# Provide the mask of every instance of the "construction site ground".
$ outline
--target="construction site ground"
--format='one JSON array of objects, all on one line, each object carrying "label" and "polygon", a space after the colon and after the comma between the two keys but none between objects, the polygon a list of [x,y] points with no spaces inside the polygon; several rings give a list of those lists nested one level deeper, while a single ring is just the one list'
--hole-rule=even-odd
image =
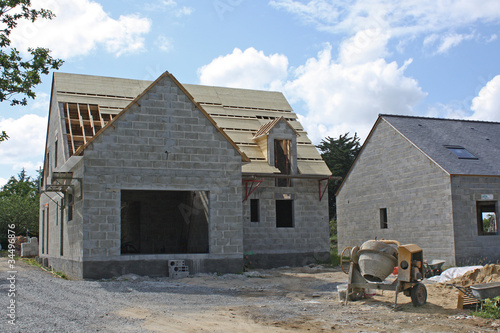
[{"label": "construction site ground", "polygon": [[[457,310],[457,289],[440,284],[426,284],[428,293],[427,304],[421,307],[413,307],[410,298],[400,294],[398,298],[398,309],[393,308],[394,292],[387,291],[357,302],[350,302],[346,305],[338,300],[337,285],[346,282],[347,276],[338,268],[327,268],[319,266],[251,271],[244,274],[202,274],[180,279],[141,277],[130,275],[116,279],[97,281],[82,281],[61,279],[48,272],[18,260],[15,267],[16,313],[15,325],[9,325],[5,310],[12,297],[8,297],[9,289],[7,258],[0,258],[0,304],[2,316],[0,323],[0,332],[347,332],[500,332],[500,320],[489,320],[471,316],[470,310]],[[481,273],[473,277],[479,280]],[[486,278],[495,281],[496,276]]]}]

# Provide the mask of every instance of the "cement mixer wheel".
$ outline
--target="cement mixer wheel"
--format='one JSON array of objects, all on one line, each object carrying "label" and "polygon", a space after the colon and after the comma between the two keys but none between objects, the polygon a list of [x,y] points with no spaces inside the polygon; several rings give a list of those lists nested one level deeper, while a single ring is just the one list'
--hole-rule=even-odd
[{"label": "cement mixer wheel", "polygon": [[411,288],[410,293],[411,299],[414,306],[422,306],[426,304],[427,296],[427,291],[425,285],[421,283],[417,283],[416,285]]}]

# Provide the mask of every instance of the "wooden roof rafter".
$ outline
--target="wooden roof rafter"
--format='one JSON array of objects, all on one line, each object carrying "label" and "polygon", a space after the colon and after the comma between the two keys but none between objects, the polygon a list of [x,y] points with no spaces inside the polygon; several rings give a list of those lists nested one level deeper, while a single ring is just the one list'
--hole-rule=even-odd
[{"label": "wooden roof rafter", "polygon": [[66,132],[68,139],[68,143],[70,155],[74,155],[78,148],[91,140],[113,117],[111,114],[102,114],[98,105],[81,103],[71,103],[67,102],[63,104],[67,131]]}]

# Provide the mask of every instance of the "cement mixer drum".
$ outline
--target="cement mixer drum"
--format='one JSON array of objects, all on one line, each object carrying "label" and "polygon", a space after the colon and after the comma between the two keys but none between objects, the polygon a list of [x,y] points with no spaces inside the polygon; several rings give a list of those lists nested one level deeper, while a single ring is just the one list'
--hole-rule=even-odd
[{"label": "cement mixer drum", "polygon": [[374,282],[381,282],[393,272],[395,266],[397,266],[398,249],[396,244],[392,244],[375,240],[371,240],[362,244],[357,254],[360,271],[362,275],[366,280]]}]

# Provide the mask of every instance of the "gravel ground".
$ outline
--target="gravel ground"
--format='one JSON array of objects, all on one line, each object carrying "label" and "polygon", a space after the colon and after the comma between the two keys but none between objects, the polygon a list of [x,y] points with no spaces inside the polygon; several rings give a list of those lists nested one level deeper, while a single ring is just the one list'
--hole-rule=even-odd
[{"label": "gravel ground", "polygon": [[15,326],[9,323],[8,312],[10,283],[6,258],[0,258],[0,332],[7,332],[291,332],[500,332],[500,322],[476,318],[435,301],[430,298],[428,304],[420,308],[414,308],[406,297],[401,296],[399,311],[392,310],[393,295],[378,295],[371,299],[344,305],[337,300],[336,286],[347,279],[338,269],[328,269],[320,267],[288,268],[255,272],[245,275],[230,274],[221,276],[207,274],[176,280],[165,278],[149,278],[130,275],[115,280],[97,281],[72,281],[61,279],[39,268],[31,266],[21,261],[16,261]]}]

